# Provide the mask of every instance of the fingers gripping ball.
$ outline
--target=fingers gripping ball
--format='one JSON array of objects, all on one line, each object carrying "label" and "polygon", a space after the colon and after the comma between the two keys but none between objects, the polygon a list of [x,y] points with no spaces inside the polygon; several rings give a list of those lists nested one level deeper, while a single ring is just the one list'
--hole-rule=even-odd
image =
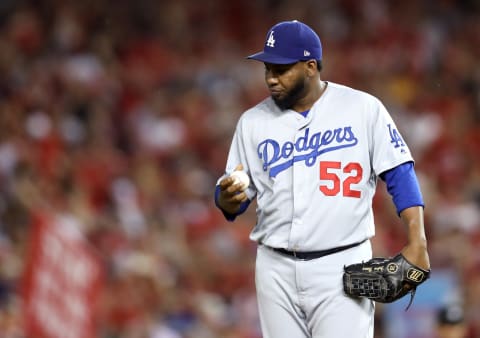
[{"label": "fingers gripping ball", "polygon": [[241,185],[241,190],[243,191],[247,189],[250,184],[250,179],[248,175],[243,171],[237,170],[238,171],[233,171],[230,176],[231,177],[234,179],[234,184],[238,184],[239,182]]}]

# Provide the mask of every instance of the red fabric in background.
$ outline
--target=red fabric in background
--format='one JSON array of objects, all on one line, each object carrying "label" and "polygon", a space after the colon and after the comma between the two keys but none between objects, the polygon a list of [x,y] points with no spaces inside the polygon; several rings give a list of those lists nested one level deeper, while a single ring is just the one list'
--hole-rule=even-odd
[{"label": "red fabric in background", "polygon": [[96,325],[95,321],[97,304],[103,281],[103,275],[102,266],[96,252],[87,242],[74,221],[51,215],[38,215],[34,219],[31,235],[29,252],[24,277],[23,292],[26,336],[40,338],[91,338],[96,336]]}]

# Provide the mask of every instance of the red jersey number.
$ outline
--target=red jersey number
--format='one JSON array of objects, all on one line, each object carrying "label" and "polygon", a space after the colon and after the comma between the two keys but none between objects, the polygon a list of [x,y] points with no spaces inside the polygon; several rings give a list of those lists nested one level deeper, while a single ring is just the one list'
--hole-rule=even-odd
[{"label": "red jersey number", "polygon": [[[321,183],[319,188],[322,193],[327,196],[335,196],[341,193],[346,197],[361,198],[361,191],[359,190],[352,189],[352,185],[358,184],[362,180],[363,170],[360,164],[356,162],[351,162],[342,168],[341,162],[335,161],[320,161],[320,180],[329,182],[322,185]],[[342,182],[341,178],[337,174],[339,170],[348,175]]]}]

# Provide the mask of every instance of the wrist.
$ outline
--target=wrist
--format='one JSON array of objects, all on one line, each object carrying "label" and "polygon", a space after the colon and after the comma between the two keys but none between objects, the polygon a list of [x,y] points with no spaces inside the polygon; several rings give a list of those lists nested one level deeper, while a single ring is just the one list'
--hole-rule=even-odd
[{"label": "wrist", "polygon": [[401,252],[407,261],[408,261],[412,264],[416,265],[426,270],[430,270],[430,264],[429,257],[427,249],[426,241],[419,241],[421,242],[409,243],[405,246]]},{"label": "wrist", "polygon": [[428,245],[427,244],[427,240],[424,238],[420,238],[422,239],[415,238],[417,239],[409,240],[407,246],[413,248],[427,250]]}]

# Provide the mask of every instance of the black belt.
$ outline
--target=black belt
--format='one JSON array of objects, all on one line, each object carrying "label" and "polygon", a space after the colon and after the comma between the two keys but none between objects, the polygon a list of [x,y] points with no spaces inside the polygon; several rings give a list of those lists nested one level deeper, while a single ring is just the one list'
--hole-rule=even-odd
[{"label": "black belt", "polygon": [[357,246],[365,242],[366,240],[347,245],[324,250],[317,251],[303,252],[291,251],[281,248],[275,248],[267,246],[266,247],[276,252],[302,260],[310,260],[318,258],[332,254],[352,248]]}]

